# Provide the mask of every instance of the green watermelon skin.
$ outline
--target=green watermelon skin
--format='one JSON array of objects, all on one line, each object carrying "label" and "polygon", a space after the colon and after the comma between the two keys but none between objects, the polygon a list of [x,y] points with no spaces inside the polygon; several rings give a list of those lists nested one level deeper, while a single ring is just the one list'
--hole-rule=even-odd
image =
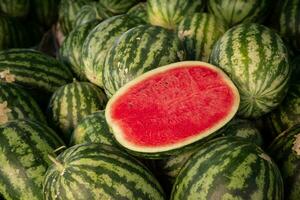
[{"label": "green watermelon skin", "polygon": [[80,11],[81,7],[82,7],[90,2],[92,2],[92,0],[61,0],[59,6],[59,21],[60,27],[64,35],[68,35],[69,32],[74,28],[75,24],[76,16],[79,11]]},{"label": "green watermelon skin", "polygon": [[103,21],[103,20],[113,16],[113,14],[97,2],[92,2],[86,5],[81,8],[76,16],[75,23],[75,27],[78,27],[86,23],[97,20],[98,22]]},{"label": "green watermelon skin", "polygon": [[122,14],[126,13],[128,10],[139,2],[139,0],[99,0],[99,3],[104,7],[115,15]]},{"label": "green watermelon skin", "polygon": [[58,9],[60,0],[31,0],[31,8],[34,14],[34,15],[40,24],[46,27],[50,27],[57,21],[58,17]]},{"label": "green watermelon skin", "polygon": [[146,23],[150,22],[148,21],[147,8],[147,3],[145,2],[141,2],[137,4],[130,9],[128,10],[127,14],[141,19]]},{"label": "green watermelon skin", "polygon": [[161,200],[165,199],[164,193],[158,182],[148,170],[148,169],[132,157],[117,149],[107,145],[91,144],[82,144],[71,147],[57,157],[57,164],[52,165],[48,170],[45,177],[43,190],[45,200],[72,200],[87,199],[91,200],[104,199],[117,199],[132,200],[136,199],[151,200]]},{"label": "green watermelon skin", "polygon": [[104,21],[99,24],[93,29],[90,32],[86,38],[83,44],[82,51],[81,63],[84,68],[85,74],[88,80],[93,83],[99,86],[99,87],[103,87],[102,73],[106,54],[110,47],[114,44],[115,40],[119,38],[121,34],[134,27],[144,23],[140,19],[132,17],[128,15],[117,15],[119,16],[112,17]]},{"label": "green watermelon skin", "polygon": [[53,155],[54,150],[64,145],[64,144],[53,131],[44,125],[22,120],[18,120],[16,121],[12,121],[3,125],[0,125],[0,159],[1,163],[0,168],[0,196],[7,200],[39,200],[43,199],[42,187],[44,176],[48,167],[52,164],[48,157],[48,154]]},{"label": "green watermelon skin", "polygon": [[295,200],[299,199],[300,191],[299,192],[300,182],[300,174],[299,170],[300,166],[300,161],[299,157],[300,153],[299,149],[300,135],[300,124],[296,124],[296,125],[290,128],[283,132],[279,135],[275,139],[271,144],[268,151],[277,164],[281,172],[285,185],[285,200]]},{"label": "green watermelon skin", "polygon": [[269,0],[255,0],[251,1],[239,0],[208,0],[208,9],[210,13],[211,13],[221,20],[229,26],[231,27],[237,25],[241,23],[262,22],[265,18],[269,12],[269,9],[271,5],[271,1]]},{"label": "green watermelon skin", "polygon": [[6,122],[14,120],[25,119],[33,121],[36,121],[41,123],[46,124],[46,119],[43,113],[38,105],[34,99],[23,89],[21,87],[14,84],[8,83],[0,82],[0,105],[2,105],[6,104],[5,109],[9,112],[4,112],[0,108],[0,117],[2,113],[4,118],[0,119],[0,124],[6,123]]},{"label": "green watermelon skin", "polygon": [[[44,93],[51,93],[61,86],[73,81],[73,76],[70,70],[62,64],[55,59],[47,55],[37,51],[28,49],[8,49],[10,50],[0,51],[0,73],[3,75],[0,78],[0,82],[12,82],[21,85],[29,90],[38,90]],[[4,75],[7,73],[12,79],[7,79]]]},{"label": "green watermelon skin", "polygon": [[105,117],[105,111],[103,110],[104,111],[99,111],[92,114],[84,118],[78,124],[74,130],[72,135],[71,137],[70,146],[77,145],[75,144],[90,143],[99,143],[113,146],[117,146],[113,135],[110,131],[107,123]]},{"label": "green watermelon skin", "polygon": [[203,13],[196,13],[192,15],[184,17],[177,27],[178,36],[183,42],[185,46],[187,53],[187,57],[191,60],[197,60],[201,61],[208,62],[214,43],[224,34],[227,28],[223,23],[211,14]]},{"label": "green watermelon skin", "polygon": [[257,118],[275,109],[283,100],[287,93],[289,80],[291,73],[291,68],[289,64],[288,53],[286,47],[280,37],[270,29],[262,25],[252,23],[248,24],[246,23],[234,27],[227,31],[215,44],[210,58],[210,62],[215,65],[218,66],[228,74],[239,90],[241,98],[241,102],[238,115],[243,118]]},{"label": "green watermelon skin", "polygon": [[175,30],[178,24],[183,18],[183,17],[187,15],[187,13],[190,15],[194,14],[195,12],[199,12],[203,10],[204,6],[204,0],[188,0],[190,1],[182,0],[148,0],[147,3],[147,10],[149,21],[152,25],[159,26],[161,26],[168,29],[173,29]]},{"label": "green watermelon skin", "polygon": [[48,108],[48,115],[50,120],[56,128],[62,132],[62,137],[68,142],[72,133],[72,132],[79,122],[85,117],[91,114],[96,111],[104,109],[107,101],[105,94],[98,88],[90,83],[86,82],[74,82],[60,87],[52,96]]},{"label": "green watermelon skin", "polygon": [[64,40],[59,50],[59,57],[60,61],[67,65],[79,79],[80,80],[86,80],[86,79],[83,67],[81,65],[81,55],[83,44],[86,38],[89,33],[99,22],[97,21],[94,21],[87,23],[73,29]]},{"label": "green watermelon skin", "polygon": [[111,48],[107,54],[103,71],[103,82],[105,91],[108,97],[110,97],[120,88],[125,84],[143,73],[156,68],[162,66],[184,60],[185,58],[185,50],[181,42],[175,33],[166,29],[157,26],[143,25],[131,29],[122,35],[118,40]]},{"label": "green watermelon skin", "polygon": [[245,140],[235,137],[223,137],[211,141],[203,145],[199,151],[192,156],[182,169],[176,179],[171,196],[170,200],[189,199],[244,199],[255,200],[262,199],[283,200],[283,182],[279,170],[275,164],[267,154],[253,143],[246,142]]},{"label": "green watermelon skin", "polygon": [[279,30],[281,35],[289,41],[294,48],[295,50],[300,51],[300,1],[298,0],[285,0],[281,5],[281,7],[279,17]]},{"label": "green watermelon skin", "polygon": [[0,5],[0,11],[5,14],[12,17],[24,17],[29,13],[30,5],[30,0],[1,0]]}]

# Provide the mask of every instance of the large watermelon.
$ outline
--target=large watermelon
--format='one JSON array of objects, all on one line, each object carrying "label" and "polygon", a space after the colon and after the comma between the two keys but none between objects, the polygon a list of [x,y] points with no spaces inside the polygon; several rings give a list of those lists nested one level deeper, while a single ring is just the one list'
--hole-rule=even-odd
[{"label": "large watermelon", "polygon": [[269,148],[269,152],[272,157],[278,165],[281,171],[283,177],[285,189],[285,200],[298,200],[300,195],[300,155],[300,124],[296,124],[296,125],[290,128],[283,132],[274,140]]},{"label": "large watermelon", "polygon": [[71,137],[70,145],[72,146],[77,144],[88,143],[88,142],[95,143],[99,143],[109,145],[116,146],[116,143],[113,137],[113,135],[110,131],[105,118],[105,112],[103,111],[99,111],[87,116],[80,121],[74,130]]},{"label": "large watermelon", "polygon": [[237,89],[223,71],[216,67],[209,64],[197,61],[191,61],[176,63],[158,68],[147,72],[123,86],[109,101],[106,108],[106,119],[117,141],[134,154],[149,157],[154,157],[158,158],[177,153],[181,148],[186,147],[193,146],[196,141],[206,138],[214,136],[215,131],[225,125],[235,114],[238,108],[239,102],[239,95]]},{"label": "large watermelon", "polygon": [[131,29],[122,35],[115,43],[108,52],[107,54],[103,71],[103,83],[106,94],[110,97],[121,87],[129,81],[137,77],[143,73],[155,68],[172,63],[184,60],[185,58],[185,51],[179,39],[175,33],[166,29],[160,27],[148,25],[143,25]]},{"label": "large watermelon", "polygon": [[43,194],[42,187],[44,176],[48,167],[52,164],[47,155],[53,155],[54,150],[64,145],[63,143],[51,129],[43,125],[28,121],[20,120],[18,121],[12,121],[3,125],[0,125],[0,163],[1,161],[0,170],[0,195],[1,199],[12,200],[39,200],[43,199]]},{"label": "large watermelon", "polygon": [[218,66],[226,72],[233,81],[239,90],[241,97],[241,102],[238,114],[242,117],[247,118],[256,118],[271,111],[281,103],[287,92],[291,71],[288,60],[288,53],[286,47],[280,37],[274,32],[263,25],[246,23],[236,26],[225,33],[217,42],[214,46],[211,56],[210,61],[214,65]]},{"label": "large watermelon", "polygon": [[196,12],[202,11],[202,10],[204,6],[204,0],[188,0],[190,1],[184,0],[148,0],[147,3],[147,10],[149,21],[152,25],[159,26],[161,26],[168,29],[175,29],[178,23],[182,20],[184,16],[193,14]]},{"label": "large watermelon", "polygon": [[89,33],[99,22],[96,20],[82,25],[73,29],[64,40],[59,50],[59,59],[71,69],[81,81],[86,79],[85,75],[84,70],[81,64],[81,53],[83,48],[83,44],[86,38]]},{"label": "large watermelon", "polygon": [[84,144],[71,147],[57,157],[54,164],[49,168],[46,174],[44,184],[44,200],[85,200],[116,199],[132,200],[136,199],[147,200],[161,200],[165,199],[164,193],[158,182],[150,172],[143,165],[133,158],[115,148],[107,145],[91,144]]},{"label": "large watermelon", "polygon": [[208,9],[210,13],[211,13],[228,25],[230,27],[241,23],[258,22],[262,22],[265,18],[269,12],[269,8],[271,7],[271,0],[253,0],[249,1],[245,0],[208,0]]},{"label": "large watermelon", "polygon": [[138,0],[99,0],[99,3],[111,12],[115,14],[121,14],[125,13],[132,7],[140,1]]},{"label": "large watermelon", "polygon": [[123,33],[132,28],[138,25],[143,24],[142,20],[138,19],[139,18],[134,18],[128,15],[117,15],[119,16],[112,17],[102,22],[91,31],[88,35],[83,45],[82,50],[82,55],[81,59],[83,68],[84,68],[85,74],[89,81],[103,88],[102,76],[102,72],[105,58],[106,54],[109,49],[114,43],[117,38]]},{"label": "large watermelon", "polygon": [[14,17],[24,17],[29,13],[30,3],[31,3],[30,0],[1,0],[0,3],[0,12],[4,13],[9,16]]},{"label": "large watermelon", "polygon": [[23,89],[19,86],[10,83],[0,82],[0,125],[12,120],[25,119],[27,119],[33,121],[37,121],[42,123],[46,123],[46,120],[41,110],[33,98]]},{"label": "large watermelon", "polygon": [[182,169],[176,179],[171,196],[170,200],[195,199],[238,199],[257,200],[261,199],[276,200],[283,200],[283,182],[278,168],[268,155],[255,145],[237,137],[223,137],[211,141],[202,146],[200,150],[192,156]]},{"label": "large watermelon", "polygon": [[187,52],[187,57],[191,60],[196,60],[208,62],[214,43],[224,34],[227,28],[223,23],[211,14],[203,13],[196,13],[192,15],[184,17],[182,21],[178,24],[177,30],[179,38],[183,41]]},{"label": "large watermelon", "polygon": [[86,82],[79,82],[75,81],[72,83],[68,84],[61,87],[55,92],[51,98],[48,108],[48,114],[49,118],[55,127],[63,133],[62,137],[68,142],[73,130],[79,122],[86,116],[91,114],[96,111],[104,109],[107,101],[105,94],[98,88],[90,83]]}]

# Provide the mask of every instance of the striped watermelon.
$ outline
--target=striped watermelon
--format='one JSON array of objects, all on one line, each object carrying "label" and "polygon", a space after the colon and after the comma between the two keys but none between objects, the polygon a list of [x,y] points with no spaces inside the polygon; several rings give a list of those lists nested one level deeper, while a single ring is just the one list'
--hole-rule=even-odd
[{"label": "striped watermelon", "polygon": [[141,25],[130,30],[123,34],[111,48],[107,54],[103,70],[103,81],[106,94],[110,97],[121,87],[128,82],[138,76],[152,69],[168,64],[183,60],[185,59],[185,51],[179,39],[174,32],[172,32],[160,27],[148,25]]},{"label": "striped watermelon", "polygon": [[71,147],[61,154],[54,160],[55,164],[50,167],[47,172],[45,178],[43,191],[44,191],[44,200],[77,200],[86,199],[90,200],[107,199],[119,199],[130,200],[134,199],[151,200],[161,200],[165,199],[164,193],[158,182],[146,167],[133,158],[115,148],[107,145],[91,144],[83,144]]},{"label": "striped watermelon", "polygon": [[263,25],[246,23],[237,26],[227,31],[217,42],[214,46],[211,56],[210,61],[214,65],[218,66],[226,72],[233,81],[239,90],[241,97],[241,102],[238,114],[244,118],[257,118],[269,112],[275,108],[281,103],[287,92],[291,71],[288,60],[288,52],[281,38],[274,32]]},{"label": "striped watermelon", "polygon": [[75,23],[74,27],[77,27],[86,23],[97,20],[98,21],[102,21],[114,15],[110,12],[110,11],[103,7],[100,3],[96,2],[92,2],[86,5],[81,8],[76,16]]},{"label": "striped watermelon", "polygon": [[60,0],[31,0],[31,8],[33,11],[34,15],[40,24],[44,26],[49,27],[57,21],[58,17],[58,8]]},{"label": "striped watermelon", "polygon": [[103,111],[98,111],[84,118],[78,124],[74,130],[71,139],[70,145],[72,146],[78,144],[86,143],[90,142],[95,143],[100,143],[108,145],[116,146],[116,143],[113,137],[113,135],[110,131],[105,118],[105,112]]},{"label": "striped watermelon", "polygon": [[280,10],[279,19],[279,28],[280,34],[288,40],[290,41],[290,42],[296,50],[300,51],[300,1],[298,0],[284,0],[286,1],[281,1],[283,2]]},{"label": "striped watermelon", "polygon": [[298,200],[300,195],[300,188],[299,190],[300,182],[300,158],[299,160],[300,152],[300,124],[296,124],[296,125],[283,132],[274,140],[269,148],[270,153],[278,165],[280,170],[283,177],[285,189],[285,200]]},{"label": "striped watermelon", "polygon": [[81,7],[82,7],[90,2],[92,2],[92,0],[60,0],[59,9],[59,21],[60,27],[64,35],[67,35],[74,27],[77,13],[80,11]]},{"label": "striped watermelon", "polygon": [[71,69],[76,75],[80,80],[86,80],[84,70],[81,64],[81,54],[83,46],[83,44],[86,38],[89,33],[99,22],[97,21],[93,21],[78,27],[76,27],[67,35],[62,44],[59,50],[59,59]]},{"label": "striped watermelon", "polygon": [[26,119],[39,122],[46,124],[46,120],[41,110],[33,98],[24,90],[20,87],[14,84],[2,82],[0,82],[0,125],[12,120],[25,119]]},{"label": "striped watermelon", "polygon": [[239,103],[239,95],[237,89],[223,71],[218,68],[207,63],[196,61],[189,61],[175,63],[157,68],[146,73],[131,81],[118,90],[108,103],[105,112],[107,122],[111,129],[115,137],[116,141],[135,155],[153,158],[163,158],[167,156],[176,154],[184,149],[193,147],[196,143],[215,136],[217,130],[230,121],[237,111]]},{"label": "striped watermelon", "polygon": [[117,38],[123,33],[128,30],[134,27],[143,23],[140,19],[132,17],[128,15],[121,15],[112,17],[104,21],[94,28],[89,34],[83,44],[82,51],[82,65],[84,68],[85,74],[89,81],[103,88],[102,76],[102,72],[105,58],[106,54],[109,49],[114,43]]},{"label": "striped watermelon", "polygon": [[224,34],[227,29],[225,25],[219,20],[211,14],[203,13],[196,13],[192,15],[184,17],[182,21],[179,24],[177,28],[178,36],[183,42],[187,51],[187,57],[191,60],[198,60],[208,62],[214,43]]},{"label": "striped watermelon", "polygon": [[1,0],[0,3],[0,11],[5,14],[12,17],[24,17],[29,13],[30,3],[31,3],[30,0]]},{"label": "striped watermelon", "polygon": [[242,199],[255,200],[262,199],[283,200],[283,180],[277,167],[268,155],[255,145],[237,137],[223,137],[211,141],[202,146],[200,150],[192,156],[182,169],[176,179],[171,196],[170,200],[195,199]]},{"label": "striped watermelon", "polygon": [[99,3],[111,12],[115,14],[122,14],[126,13],[129,9],[139,2],[139,0],[99,0]]},{"label": "striped watermelon", "polygon": [[141,2],[137,4],[130,9],[128,10],[127,14],[141,19],[146,23],[148,22],[147,7],[147,3],[145,2]]},{"label": "striped watermelon", "polygon": [[19,120],[17,121],[12,121],[3,125],[0,125],[0,163],[1,161],[0,170],[0,195],[1,199],[12,200],[39,200],[43,199],[42,187],[44,176],[48,167],[51,165],[51,161],[48,159],[48,155],[53,153],[55,149],[64,145],[62,141],[58,138],[54,132],[46,126],[28,121]]},{"label": "striped watermelon", "polygon": [[74,82],[61,87],[55,92],[51,98],[48,108],[48,115],[50,120],[53,124],[58,129],[63,133],[62,137],[68,142],[73,130],[82,119],[96,111],[104,109],[107,101],[105,94],[98,88],[90,83],[86,82],[78,82]]},{"label": "striped watermelon", "polygon": [[204,0],[188,0],[190,1],[184,0],[148,0],[147,3],[147,10],[149,21],[152,25],[159,26],[161,26],[168,29],[174,29],[178,26],[177,25],[187,14],[190,15],[194,14],[196,12],[202,11],[204,6]]},{"label": "striped watermelon", "polygon": [[16,83],[23,86],[29,90],[35,89],[40,91],[44,93],[50,93],[54,92],[57,88],[68,83],[68,82],[72,82],[73,76],[69,69],[63,65],[55,59],[40,52],[34,50],[26,49],[11,49],[0,52],[0,82],[11,82]]},{"label": "striped watermelon", "polygon": [[271,5],[271,0],[254,0],[250,1],[240,0],[208,0],[208,9],[210,13],[211,13],[221,20],[229,26],[234,26],[241,23],[260,22],[262,22],[265,18],[269,12],[268,12]]}]

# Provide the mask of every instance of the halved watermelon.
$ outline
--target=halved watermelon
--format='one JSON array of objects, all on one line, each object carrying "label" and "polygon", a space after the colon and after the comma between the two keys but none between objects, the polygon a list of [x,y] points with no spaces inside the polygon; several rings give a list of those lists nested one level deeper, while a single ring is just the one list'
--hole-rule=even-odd
[{"label": "halved watermelon", "polygon": [[186,61],[172,64],[158,68],[148,72],[129,82],[119,90],[115,94],[110,100],[106,108],[106,119],[116,139],[123,146],[138,155],[158,158],[167,154],[169,155],[181,148],[213,134],[233,117],[237,111],[240,99],[238,91],[235,86],[226,74],[218,68],[207,63],[196,61]]}]

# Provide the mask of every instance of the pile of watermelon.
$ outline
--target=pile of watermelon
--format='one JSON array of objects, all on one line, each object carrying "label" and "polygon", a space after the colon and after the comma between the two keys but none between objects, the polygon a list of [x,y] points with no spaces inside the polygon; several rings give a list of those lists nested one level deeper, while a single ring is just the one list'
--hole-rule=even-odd
[{"label": "pile of watermelon", "polygon": [[300,0],[251,0],[43,0],[0,0],[0,199],[9,200],[168,200],[300,200]]}]

